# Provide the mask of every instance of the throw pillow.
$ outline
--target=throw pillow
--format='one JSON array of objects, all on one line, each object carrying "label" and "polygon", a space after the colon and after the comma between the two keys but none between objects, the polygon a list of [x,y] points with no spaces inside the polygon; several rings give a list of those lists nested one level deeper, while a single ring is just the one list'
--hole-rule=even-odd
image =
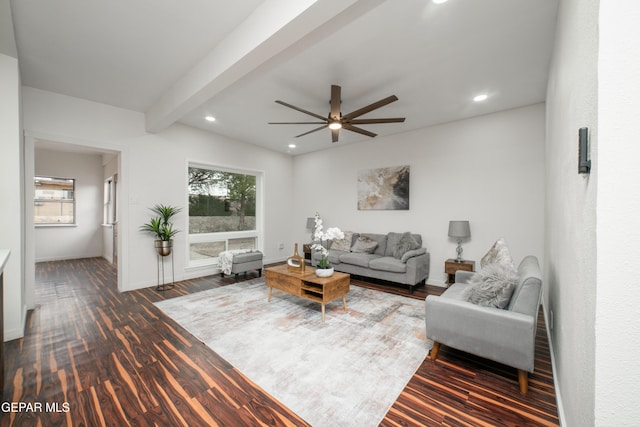
[{"label": "throw pillow", "polygon": [[495,263],[502,264],[508,266],[514,270],[516,270],[514,263],[509,251],[508,247],[504,238],[499,238],[494,244],[491,248],[484,256],[481,260],[481,267],[484,268],[489,265]]},{"label": "throw pillow", "polygon": [[371,254],[375,252],[378,242],[373,239],[366,236],[360,236],[356,241],[351,248],[351,251],[357,253],[367,253]]},{"label": "throw pillow", "polygon": [[469,281],[469,287],[466,291],[466,300],[477,305],[504,309],[508,305],[518,281],[518,276],[515,270],[503,264],[495,263],[488,265],[480,272],[473,275]]},{"label": "throw pillow", "polygon": [[332,241],[331,248],[333,250],[349,252],[351,249],[352,238],[353,236],[353,232],[345,231],[343,239],[336,239]]},{"label": "throw pillow", "polygon": [[426,253],[426,248],[417,248],[419,249],[411,250],[406,252],[402,255],[401,262],[406,263],[408,259],[417,256],[421,255]]},{"label": "throw pillow", "polygon": [[401,259],[406,252],[420,248],[420,245],[412,235],[409,231],[402,234],[400,239],[396,245],[393,251],[393,256],[398,259]]}]

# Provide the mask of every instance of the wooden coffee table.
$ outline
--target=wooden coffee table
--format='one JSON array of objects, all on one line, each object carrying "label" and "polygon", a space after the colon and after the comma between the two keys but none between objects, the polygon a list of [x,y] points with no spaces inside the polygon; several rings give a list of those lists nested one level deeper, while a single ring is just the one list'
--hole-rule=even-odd
[{"label": "wooden coffee table", "polygon": [[350,275],[345,273],[335,272],[332,276],[324,278],[316,276],[314,268],[307,268],[304,273],[290,271],[286,264],[265,269],[266,284],[269,288],[268,301],[270,302],[272,292],[274,288],[292,295],[298,296],[321,304],[322,314],[322,321],[325,322],[325,304],[339,297],[342,297],[343,306],[346,311],[346,295],[350,289]]}]

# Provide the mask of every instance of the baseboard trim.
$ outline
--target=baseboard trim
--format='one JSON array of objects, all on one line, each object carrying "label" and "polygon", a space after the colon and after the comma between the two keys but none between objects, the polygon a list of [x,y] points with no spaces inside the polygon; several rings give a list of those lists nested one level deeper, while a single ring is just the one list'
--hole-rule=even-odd
[{"label": "baseboard trim", "polygon": [[561,390],[558,381],[556,367],[555,354],[549,326],[550,325],[548,311],[543,301],[542,305],[543,309],[543,314],[545,321],[545,328],[549,345],[550,357],[552,367],[552,371],[554,386],[556,397],[557,407],[560,427],[561,426],[565,427],[566,425],[564,421],[565,418],[564,413],[563,403],[561,395]]},{"label": "baseboard trim", "polygon": [[17,328],[9,329],[5,330],[3,338],[4,338],[4,342],[12,341],[12,340],[24,338],[24,334],[26,326],[27,315],[28,311],[26,305],[23,308],[22,313],[21,326]]},{"label": "baseboard trim", "polygon": [[447,288],[447,285],[444,280],[433,280],[427,279],[426,284],[429,285],[445,288]]},{"label": "baseboard trim", "polygon": [[102,253],[93,255],[89,254],[66,256],[44,257],[35,259],[35,263],[46,262],[59,261],[72,260],[90,258],[104,258]]}]

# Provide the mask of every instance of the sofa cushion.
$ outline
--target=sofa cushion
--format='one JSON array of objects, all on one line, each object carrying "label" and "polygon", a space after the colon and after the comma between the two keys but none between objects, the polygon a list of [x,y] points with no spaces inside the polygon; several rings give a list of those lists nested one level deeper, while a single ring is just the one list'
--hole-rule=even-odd
[{"label": "sofa cushion", "polygon": [[469,287],[467,291],[467,300],[472,303],[477,305],[504,309],[509,304],[513,291],[519,280],[517,272],[508,265],[496,263],[492,263],[483,268],[480,272],[473,275],[469,281]]},{"label": "sofa cushion", "polygon": [[258,261],[263,259],[263,253],[259,251],[233,254],[233,264],[248,263],[246,262]]},{"label": "sofa cushion", "polygon": [[381,256],[385,256],[385,253],[387,245],[387,234],[361,233],[360,237],[364,236],[374,240],[378,243],[378,245],[375,250],[374,254]]},{"label": "sofa cushion", "polygon": [[[397,251],[399,247],[403,248],[408,245],[413,246],[411,249],[419,249],[422,245],[422,237],[418,234],[412,234],[409,232],[403,233],[391,232],[387,234],[387,243],[384,255],[399,258],[401,258],[403,253],[407,251],[405,249],[401,254]],[[400,256],[395,256],[397,252]]]},{"label": "sofa cushion", "polygon": [[344,238],[332,240],[331,249],[336,250],[347,252],[351,251],[353,232],[349,231],[344,231]]},{"label": "sofa cushion", "polygon": [[507,245],[505,239],[500,237],[494,244],[486,254],[482,257],[481,262],[481,267],[484,268],[488,265],[494,263],[505,264],[503,265],[510,266],[515,272],[516,268]]},{"label": "sofa cushion", "polygon": [[376,250],[379,244],[379,242],[365,235],[361,235],[356,241],[351,248],[351,251],[357,253],[366,253],[373,254]]},{"label": "sofa cushion", "polygon": [[384,256],[388,256],[392,257],[393,255],[394,250],[399,242],[401,237],[402,237],[402,233],[390,232],[387,235],[387,246],[385,250]]},{"label": "sofa cushion", "polygon": [[340,263],[340,258],[342,254],[348,253],[349,252],[338,251],[330,249],[328,252],[327,257],[328,261],[332,264],[336,264]]},{"label": "sofa cushion", "polygon": [[340,263],[350,264],[360,266],[365,268],[369,267],[371,260],[379,258],[377,255],[365,253],[347,252],[341,252],[339,259]]},{"label": "sofa cushion", "polygon": [[460,301],[468,301],[469,284],[466,282],[455,282],[448,287],[441,295],[440,298],[445,298],[452,299]]},{"label": "sofa cushion", "polygon": [[386,271],[398,273],[405,273],[407,268],[407,264],[394,257],[377,257],[379,258],[372,259],[369,263],[369,268],[376,270]]}]

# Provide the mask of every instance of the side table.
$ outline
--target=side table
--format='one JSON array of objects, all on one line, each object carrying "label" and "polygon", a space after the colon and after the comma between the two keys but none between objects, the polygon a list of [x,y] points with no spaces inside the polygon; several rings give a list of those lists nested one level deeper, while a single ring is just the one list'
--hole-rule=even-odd
[{"label": "side table", "polygon": [[455,259],[447,259],[445,262],[445,274],[447,274],[447,279],[446,283],[447,285],[455,283],[455,275],[456,271],[460,270],[473,272],[475,269],[475,261],[465,260],[461,262],[456,262]]}]

